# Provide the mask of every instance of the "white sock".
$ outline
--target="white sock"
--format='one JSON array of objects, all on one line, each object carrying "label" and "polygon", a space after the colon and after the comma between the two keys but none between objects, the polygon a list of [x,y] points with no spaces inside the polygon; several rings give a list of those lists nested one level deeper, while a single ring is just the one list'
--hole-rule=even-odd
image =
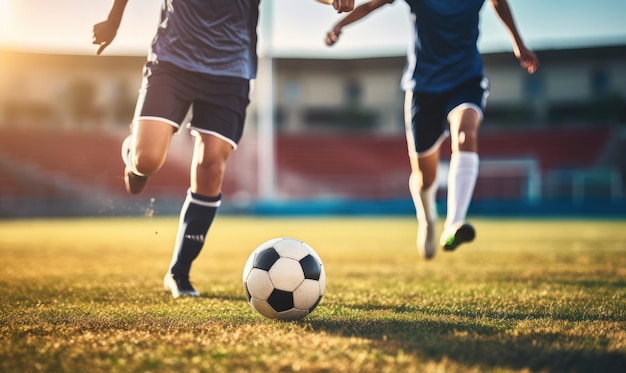
[{"label": "white sock", "polygon": [[122,157],[125,164],[130,170],[134,174],[138,176],[147,176],[137,171],[135,163],[133,160],[134,158],[134,154],[132,144],[132,134],[123,141],[122,148]]},{"label": "white sock", "polygon": [[447,199],[448,203],[446,220],[444,226],[444,230],[460,225],[465,221],[467,212],[473,193],[478,174],[479,166],[479,158],[478,153],[462,151],[452,153],[450,161],[448,179],[448,192]]},{"label": "white sock", "polygon": [[133,174],[137,175],[138,176],[143,177],[148,176],[140,172],[136,169],[136,163],[131,161],[131,165],[129,166]]},{"label": "white sock", "polygon": [[436,202],[435,198],[437,189],[436,181],[428,189],[420,189],[417,174],[413,173],[410,177],[409,182],[409,189],[414,203],[418,221],[422,221],[428,223],[435,223],[438,217],[436,207]]},{"label": "white sock", "polygon": [[435,195],[436,197],[437,186],[436,182],[427,189],[420,190],[418,180],[417,174],[412,174],[409,181],[409,186],[415,207],[418,224],[417,242],[416,242],[418,251],[423,258],[430,259],[434,257],[437,248],[436,241],[436,226],[438,217],[437,213]]}]

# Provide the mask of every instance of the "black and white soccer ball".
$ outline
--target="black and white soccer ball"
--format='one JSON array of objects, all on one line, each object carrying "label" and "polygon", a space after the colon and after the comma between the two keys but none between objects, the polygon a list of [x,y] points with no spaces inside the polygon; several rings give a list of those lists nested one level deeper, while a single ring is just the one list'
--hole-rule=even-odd
[{"label": "black and white soccer ball", "polygon": [[243,270],[243,285],[245,294],[249,304],[255,311],[264,316],[272,319],[291,320],[298,320],[310,314],[317,306],[321,300],[325,290],[326,278],[324,266],[319,256],[312,247],[301,241],[290,238],[276,238],[260,244],[250,255]]}]

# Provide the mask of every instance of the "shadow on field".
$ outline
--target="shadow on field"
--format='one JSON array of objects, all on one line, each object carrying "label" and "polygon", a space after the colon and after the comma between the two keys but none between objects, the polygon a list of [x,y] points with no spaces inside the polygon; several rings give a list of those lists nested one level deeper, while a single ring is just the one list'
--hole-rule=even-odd
[{"label": "shadow on field", "polygon": [[535,320],[548,319],[554,321],[581,322],[593,322],[598,321],[619,322],[623,322],[624,318],[620,314],[612,312],[603,312],[593,309],[586,309],[582,311],[572,311],[570,305],[561,305],[557,304],[543,311],[523,311],[515,312],[510,310],[502,311],[495,309],[486,310],[482,309],[478,311],[466,310],[445,311],[441,310],[423,309],[418,307],[404,306],[391,310],[396,313],[422,313],[431,315],[444,317],[448,316],[474,318],[485,318],[495,320],[508,320],[512,321]]},{"label": "shadow on field", "polygon": [[[528,369],[532,371],[553,372],[625,372],[626,356],[604,351],[610,342],[608,338],[596,336],[580,336],[564,335],[558,331],[550,332],[543,331],[525,335],[518,335],[503,328],[486,326],[478,322],[467,321],[459,322],[450,322],[424,319],[417,321],[391,320],[335,319],[331,320],[313,320],[309,321],[314,330],[347,337],[357,337],[371,340],[373,347],[394,356],[401,349],[405,354],[412,354],[420,360],[440,361],[446,359],[468,367],[475,367],[485,369]],[[569,348],[568,344],[579,346],[589,346],[584,348]]]}]

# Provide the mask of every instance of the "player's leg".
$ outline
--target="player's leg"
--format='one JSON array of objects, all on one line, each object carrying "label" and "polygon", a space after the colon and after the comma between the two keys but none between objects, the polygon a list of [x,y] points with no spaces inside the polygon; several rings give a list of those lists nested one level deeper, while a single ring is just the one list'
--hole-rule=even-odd
[{"label": "player's leg", "polygon": [[439,242],[446,251],[455,250],[461,243],[473,241],[475,235],[475,231],[472,225],[466,222],[466,215],[471,201],[479,170],[478,141],[478,133],[483,117],[483,109],[488,89],[488,83],[485,79],[472,82],[458,90],[457,94],[453,95],[452,105],[455,105],[448,115],[451,137],[451,155],[448,178],[448,209],[443,231]]},{"label": "player's leg", "polygon": [[165,162],[172,136],[178,129],[185,118],[191,104],[191,100],[183,100],[178,93],[181,83],[177,77],[179,71],[172,69],[168,64],[155,64],[147,63],[144,69],[144,75],[130,134],[124,141],[122,145],[122,157],[126,166],[125,173],[125,182],[127,191],[132,194],[137,194],[143,189],[149,176],[158,171]]},{"label": "player's leg", "polygon": [[166,159],[172,137],[177,128],[170,124],[161,120],[143,120],[139,119],[133,123],[132,133],[124,141],[122,147],[122,154],[124,162],[126,166],[125,173],[125,183],[127,191],[132,194],[139,194],[146,184],[148,177],[158,171],[162,166]]},{"label": "player's leg", "polygon": [[[188,192],[180,214],[179,226],[172,260],[165,282],[166,289],[171,291],[174,297],[182,295],[199,296],[198,292],[194,289],[189,280],[189,275],[192,263],[197,258],[201,251],[208,231],[214,219],[221,202],[221,188],[227,160],[233,149],[231,144],[219,138],[212,135],[197,133],[191,170],[191,187]],[[176,281],[176,286],[172,286],[171,281]]]},{"label": "player's leg", "polygon": [[[193,109],[192,132],[195,137],[195,143],[191,171],[190,187],[181,210],[178,230],[170,267],[164,281],[165,289],[171,291],[174,297],[181,295],[197,296],[198,292],[194,289],[189,280],[189,275],[193,261],[198,257],[204,245],[205,239],[220,206],[222,196],[221,191],[227,161],[231,153],[235,150],[242,135],[245,121],[246,109],[248,104],[249,82],[242,80],[216,80],[208,78],[200,83],[209,90],[203,101],[195,101]],[[223,92],[230,92],[232,95],[224,95]]]},{"label": "player's leg", "polygon": [[448,209],[443,231],[440,241],[445,250],[454,250],[461,243],[473,240],[475,235],[473,227],[465,222],[467,211],[471,200],[478,174],[479,160],[477,149],[477,134],[481,116],[474,108],[464,108],[452,112],[449,117],[451,130],[452,150],[450,161],[448,179]]},{"label": "player's leg", "polygon": [[437,247],[436,240],[436,228],[438,216],[437,212],[435,199],[437,190],[436,176],[439,159],[439,150],[423,157],[414,156],[410,157],[411,169],[411,173],[409,181],[409,188],[415,207],[418,223],[417,246],[419,254],[426,259],[431,259],[435,255]]},{"label": "player's leg", "polygon": [[439,149],[441,142],[446,136],[441,125],[442,117],[435,100],[431,100],[424,106],[424,97],[419,97],[411,92],[407,92],[405,98],[405,118],[406,134],[411,170],[409,181],[409,188],[414,204],[418,222],[417,242],[418,253],[427,260],[433,258],[437,250],[436,233],[436,226],[438,217],[435,198],[438,186],[436,180],[440,153]]}]

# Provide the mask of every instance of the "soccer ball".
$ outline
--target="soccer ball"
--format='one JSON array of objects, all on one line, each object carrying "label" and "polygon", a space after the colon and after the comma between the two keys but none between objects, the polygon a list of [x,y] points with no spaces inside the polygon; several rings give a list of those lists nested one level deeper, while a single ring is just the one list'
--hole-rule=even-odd
[{"label": "soccer ball", "polygon": [[290,320],[298,320],[308,315],[317,307],[324,293],[326,281],[325,271],[321,259],[314,249],[304,242],[290,238],[277,238],[261,243],[250,255],[245,265],[243,273],[243,282],[244,292],[251,307],[260,314],[271,319]]}]

